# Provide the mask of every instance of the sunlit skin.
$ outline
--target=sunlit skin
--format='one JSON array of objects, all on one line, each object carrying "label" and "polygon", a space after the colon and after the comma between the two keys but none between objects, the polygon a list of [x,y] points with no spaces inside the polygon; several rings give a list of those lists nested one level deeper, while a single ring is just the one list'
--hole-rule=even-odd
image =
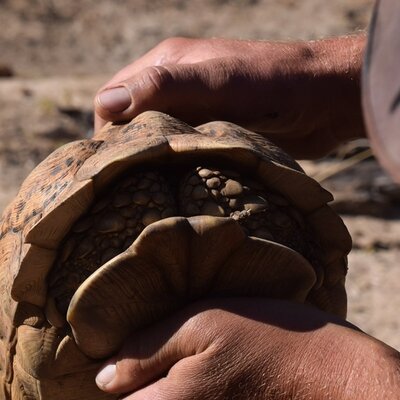
[{"label": "sunlit skin", "polygon": [[[118,355],[107,362],[103,371],[97,378],[97,385],[106,392],[123,394],[122,398],[131,400],[266,399],[318,400],[323,399],[400,399],[400,353],[363,333],[346,322],[308,306],[264,299],[226,299],[200,302],[130,337]],[[123,69],[100,89],[95,99],[96,123],[97,131],[107,121],[125,121],[149,109],[167,112],[194,125],[213,120],[228,120],[264,134],[297,158],[315,158],[325,154],[344,142],[366,135],[362,117],[360,94],[360,74],[366,38],[362,35],[310,42],[279,43],[273,42],[175,38],[164,41],[142,57]],[[108,91],[117,88],[117,92]]]}]

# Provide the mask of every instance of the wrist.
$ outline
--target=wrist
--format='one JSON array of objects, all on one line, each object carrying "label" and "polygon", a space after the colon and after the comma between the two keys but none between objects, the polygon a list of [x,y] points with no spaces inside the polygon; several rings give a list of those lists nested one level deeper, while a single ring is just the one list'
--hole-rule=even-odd
[{"label": "wrist", "polygon": [[400,392],[400,354],[395,350],[381,342],[359,331],[344,327],[333,326],[328,334],[316,335],[316,339],[307,350],[308,355],[303,362],[304,366],[310,367],[309,374],[318,384],[315,389],[315,399],[321,398],[328,392],[334,399],[343,400],[384,399],[391,400],[397,399]]}]

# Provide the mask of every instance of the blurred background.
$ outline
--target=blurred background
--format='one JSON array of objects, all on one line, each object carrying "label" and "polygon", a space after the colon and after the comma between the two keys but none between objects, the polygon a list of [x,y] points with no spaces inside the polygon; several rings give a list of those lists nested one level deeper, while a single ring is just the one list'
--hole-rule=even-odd
[{"label": "blurred background", "polygon": [[[57,147],[69,141],[89,136],[92,131],[92,101],[95,91],[121,68],[144,53],[165,38],[172,36],[207,37],[222,37],[269,40],[312,39],[353,33],[367,28],[374,1],[367,0],[151,0],[0,0],[0,158],[0,212],[16,193],[21,182],[33,167]],[[336,199],[333,205],[343,217],[353,237],[354,247],[349,260],[348,290],[349,298],[349,320],[368,332],[400,350],[400,271],[400,190],[380,168],[370,155],[367,141],[359,141],[343,147],[330,157],[314,162],[301,162],[304,168],[333,193]]]}]

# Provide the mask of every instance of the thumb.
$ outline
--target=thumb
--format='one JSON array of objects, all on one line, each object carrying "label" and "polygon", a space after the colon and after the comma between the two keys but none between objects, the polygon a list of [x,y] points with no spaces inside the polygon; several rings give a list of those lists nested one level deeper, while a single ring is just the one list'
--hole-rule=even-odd
[{"label": "thumb", "polygon": [[223,107],[232,100],[223,89],[231,78],[230,74],[233,68],[228,60],[216,59],[192,64],[164,65],[147,67],[129,78],[99,92],[95,99],[95,111],[97,117],[107,121],[128,121],[146,110],[153,110],[165,112],[194,125],[200,124],[216,118],[225,112]]},{"label": "thumb", "polygon": [[134,391],[147,384],[154,381],[163,376],[177,363],[181,360],[205,351],[211,342],[211,337],[201,329],[201,325],[198,321],[199,317],[186,318],[177,316],[133,334],[128,338],[119,354],[108,361],[96,377],[96,384],[104,391],[112,393],[123,393]]}]

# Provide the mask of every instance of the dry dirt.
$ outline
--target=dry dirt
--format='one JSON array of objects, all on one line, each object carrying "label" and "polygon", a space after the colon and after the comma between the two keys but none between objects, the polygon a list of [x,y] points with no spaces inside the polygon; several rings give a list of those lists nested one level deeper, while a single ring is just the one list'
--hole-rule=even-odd
[{"label": "dry dirt", "polygon": [[[214,36],[260,39],[311,39],[354,32],[367,26],[372,7],[372,0],[192,0],[152,0],[110,1],[98,0],[0,0],[0,49],[0,98],[0,211],[15,194],[22,180],[36,164],[55,148],[66,142],[90,135],[92,126],[92,97],[96,90],[110,75],[166,37],[173,36],[209,37]],[[324,184],[333,191],[338,200],[336,205],[338,211],[346,214],[344,218],[354,239],[354,249],[350,255],[348,280],[349,308],[349,320],[368,332],[400,350],[400,322],[398,314],[400,307],[400,276],[398,262],[400,255],[400,191],[381,170],[374,161],[370,160],[326,180]],[[313,175],[341,163],[337,157],[314,163],[304,163],[304,167]]]}]

